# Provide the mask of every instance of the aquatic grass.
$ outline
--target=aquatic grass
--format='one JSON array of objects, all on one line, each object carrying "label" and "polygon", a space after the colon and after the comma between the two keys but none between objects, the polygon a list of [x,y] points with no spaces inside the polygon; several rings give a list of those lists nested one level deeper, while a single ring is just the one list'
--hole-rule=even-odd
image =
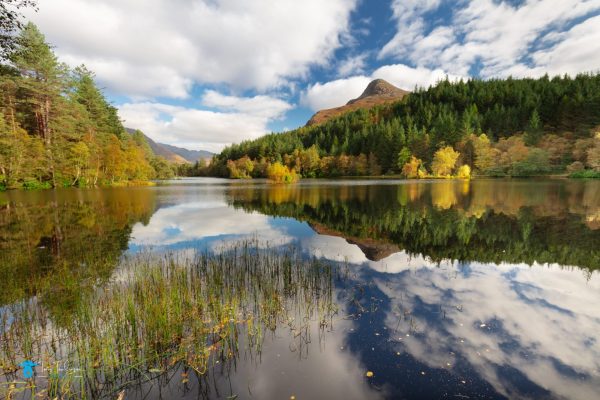
[{"label": "aquatic grass", "polygon": [[[95,398],[110,397],[129,386],[155,379],[174,370],[189,369],[199,377],[205,376],[218,365],[228,364],[242,354],[252,357],[260,356],[265,335],[283,327],[295,333],[291,337],[303,340],[308,321],[317,320],[322,330],[330,326],[337,311],[333,298],[334,267],[317,260],[304,260],[294,247],[275,249],[254,239],[185,257],[178,254],[141,253],[126,259],[109,284],[94,290],[75,305],[72,317],[61,321],[61,325],[54,325],[41,304],[33,300],[11,305],[1,315],[0,337],[2,344],[0,355],[6,382],[14,382],[17,363],[24,359],[43,360],[46,380],[36,379],[36,390],[45,390],[51,398]],[[0,386],[0,396],[9,394],[4,386]]]}]

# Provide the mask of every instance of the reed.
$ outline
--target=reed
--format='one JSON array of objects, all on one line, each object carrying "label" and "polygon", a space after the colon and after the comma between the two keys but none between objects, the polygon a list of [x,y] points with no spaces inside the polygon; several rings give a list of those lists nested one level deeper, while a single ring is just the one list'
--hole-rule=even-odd
[{"label": "reed", "polygon": [[[226,246],[215,252],[204,252],[193,255],[144,253],[126,258],[110,283],[93,291],[74,307],[71,318],[61,318],[62,324],[56,326],[42,306],[34,299],[9,306],[0,311],[0,366],[4,373],[4,380],[0,382],[0,396],[8,397],[19,391],[44,394],[51,398],[113,398],[126,387],[153,379],[175,369],[192,370],[197,376],[205,376],[218,364],[226,364],[242,354],[252,357],[259,355],[265,335],[283,326],[293,331],[303,331],[307,321],[316,319],[323,330],[329,326],[337,310],[332,297],[335,268],[318,260],[303,260],[294,248],[273,249],[253,240]],[[43,376],[21,383],[16,374],[18,363],[25,359],[43,363]]]}]

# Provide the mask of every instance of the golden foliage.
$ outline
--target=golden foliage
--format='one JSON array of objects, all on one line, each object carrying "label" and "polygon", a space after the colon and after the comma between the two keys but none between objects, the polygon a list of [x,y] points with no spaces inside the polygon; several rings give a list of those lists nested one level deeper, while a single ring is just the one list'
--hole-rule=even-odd
[{"label": "golden foliage", "polygon": [[461,153],[456,152],[450,145],[439,150],[435,153],[432,165],[432,172],[434,176],[450,176]]},{"label": "golden foliage", "polygon": [[470,165],[464,165],[458,168],[457,175],[458,178],[469,179],[471,176],[471,168],[468,166]]},{"label": "golden foliage", "polygon": [[407,178],[412,179],[416,178],[420,178],[419,173],[423,164],[421,160],[413,156],[411,156],[410,160],[403,166],[402,170],[402,174]]},{"label": "golden foliage", "polygon": [[299,178],[294,169],[290,169],[286,166],[276,161],[267,168],[267,175],[268,179],[274,183],[285,183],[287,184],[297,182]]},{"label": "golden foliage", "polygon": [[254,169],[254,162],[247,156],[246,156],[234,161],[230,159],[227,163],[227,168],[229,172],[230,178],[237,179],[249,179]]},{"label": "golden foliage", "polygon": [[484,133],[479,136],[473,138],[473,142],[475,157],[474,163],[476,168],[480,171],[485,171],[490,168],[496,165],[496,159],[498,154],[496,150],[492,148],[491,143],[489,139]]}]

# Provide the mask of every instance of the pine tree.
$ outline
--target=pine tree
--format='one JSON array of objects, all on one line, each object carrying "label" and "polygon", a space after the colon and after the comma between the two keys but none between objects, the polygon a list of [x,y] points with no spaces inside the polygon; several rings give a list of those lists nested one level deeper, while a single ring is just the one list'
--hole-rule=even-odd
[{"label": "pine tree", "polygon": [[53,151],[53,133],[51,121],[56,115],[56,108],[54,107],[65,88],[64,79],[66,72],[66,67],[60,64],[46,41],[44,36],[33,23],[28,23],[22,31],[18,39],[18,49],[11,55],[11,60],[20,73],[20,88],[24,93],[24,99],[25,107],[29,109],[28,114],[31,118],[24,127],[42,138],[47,156],[48,166],[51,176],[53,186],[56,186],[55,167],[55,161]]},{"label": "pine tree", "polygon": [[541,121],[537,110],[534,110],[531,115],[526,132],[525,137],[525,143],[530,146],[533,146],[537,144],[541,138],[543,134],[541,127]]},{"label": "pine tree", "polygon": [[132,137],[126,133],[115,108],[106,99],[95,83],[93,73],[83,66],[71,71],[64,65],[60,63],[38,29],[31,22],[22,30],[10,55],[11,64],[0,64],[0,114],[2,118],[0,129],[0,186],[16,187],[81,186],[117,183],[127,180],[146,180],[154,177],[156,173],[150,162],[161,168],[162,176],[168,175],[162,160],[157,160],[140,132]]}]

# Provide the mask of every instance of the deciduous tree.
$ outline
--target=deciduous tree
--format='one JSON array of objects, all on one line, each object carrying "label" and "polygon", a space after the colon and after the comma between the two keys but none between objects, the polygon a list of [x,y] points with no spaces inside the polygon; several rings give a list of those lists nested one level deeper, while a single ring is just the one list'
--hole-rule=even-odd
[{"label": "deciduous tree", "polygon": [[435,153],[433,162],[431,166],[432,173],[436,176],[447,176],[451,175],[455,167],[457,161],[461,153],[456,152],[452,147],[448,146],[439,150]]}]

